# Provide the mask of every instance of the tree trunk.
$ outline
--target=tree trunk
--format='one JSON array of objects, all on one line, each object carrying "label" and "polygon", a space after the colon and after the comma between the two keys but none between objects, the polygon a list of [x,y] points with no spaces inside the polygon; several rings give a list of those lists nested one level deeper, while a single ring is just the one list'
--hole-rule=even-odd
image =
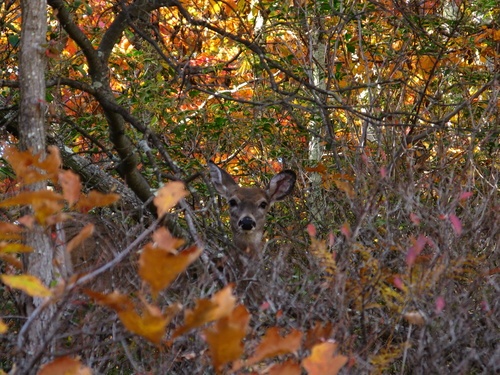
[{"label": "tree trunk", "polygon": [[[44,114],[46,106],[45,99],[45,59],[47,24],[47,9],[46,0],[21,0],[22,20],[21,42],[19,60],[19,85],[21,98],[19,116],[19,132],[20,148],[45,156],[45,131]],[[35,365],[46,361],[51,358],[52,346],[49,341],[51,329],[55,324],[52,320],[56,308],[51,304],[42,305],[44,300],[37,298],[27,298],[26,303],[27,322],[24,328],[26,337],[20,337],[18,369],[17,373],[36,373]],[[25,272],[39,278],[46,286],[50,286],[53,276],[53,255],[50,240],[45,231],[41,226],[36,225],[26,236],[25,241],[34,250],[25,258]],[[29,190],[42,190],[47,188],[46,181],[28,186]]]}]

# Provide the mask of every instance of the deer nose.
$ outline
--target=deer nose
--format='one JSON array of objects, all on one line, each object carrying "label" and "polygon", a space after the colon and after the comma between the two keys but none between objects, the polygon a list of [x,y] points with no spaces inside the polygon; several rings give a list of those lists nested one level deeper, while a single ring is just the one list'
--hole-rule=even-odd
[{"label": "deer nose", "polygon": [[238,221],[238,225],[244,230],[251,230],[255,228],[256,226],[256,222],[250,217],[247,216]]}]

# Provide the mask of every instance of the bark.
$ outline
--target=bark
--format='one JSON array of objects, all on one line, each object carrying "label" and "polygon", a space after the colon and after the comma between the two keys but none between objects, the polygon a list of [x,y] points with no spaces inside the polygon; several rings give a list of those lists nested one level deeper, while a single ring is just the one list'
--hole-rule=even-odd
[{"label": "bark", "polygon": [[[32,150],[33,153],[45,155],[45,125],[44,120],[45,106],[45,51],[47,27],[46,0],[23,0],[21,4],[22,10],[22,23],[21,42],[19,58],[19,85],[21,98],[19,116],[19,137],[21,149]],[[52,354],[52,346],[48,340],[55,311],[55,307],[39,298],[27,298],[26,303],[27,322],[21,331],[19,337],[19,359],[16,374],[27,374],[36,372],[35,364],[49,360]],[[25,259],[25,272],[38,277],[47,287],[53,281],[53,255],[50,240],[41,226],[36,226],[25,236],[26,243],[34,249]],[[29,190],[40,190],[47,188],[46,182],[30,185]]]}]

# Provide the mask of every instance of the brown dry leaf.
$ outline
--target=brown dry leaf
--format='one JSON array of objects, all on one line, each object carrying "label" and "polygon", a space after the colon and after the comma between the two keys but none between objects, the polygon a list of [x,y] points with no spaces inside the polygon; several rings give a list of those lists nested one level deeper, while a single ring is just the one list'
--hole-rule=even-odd
[{"label": "brown dry leaf", "polygon": [[183,239],[173,237],[169,231],[165,227],[161,227],[153,233],[153,240],[156,247],[176,253],[176,249],[180,248],[185,242]]},{"label": "brown dry leaf", "polygon": [[35,216],[39,221],[40,223],[44,223],[46,218],[51,215],[62,210],[63,206],[63,198],[61,195],[49,190],[42,190],[38,191],[27,191],[21,192],[15,196],[6,199],[0,202],[0,207],[8,207],[20,205],[31,205],[35,212]]},{"label": "brown dry leaf", "polygon": [[177,304],[173,305],[163,314],[158,307],[147,303],[143,301],[141,305],[137,306],[128,296],[115,291],[110,294],[104,294],[93,291],[86,290],[85,293],[96,300],[97,303],[108,307],[116,311],[123,325],[130,331],[141,336],[158,345],[164,335],[166,327],[173,317],[182,308]]},{"label": "brown dry leaf", "polygon": [[2,282],[12,288],[21,290],[33,297],[50,297],[52,294],[51,290],[46,287],[38,278],[32,275],[25,274],[21,275],[7,275],[3,274],[5,275],[0,275]]},{"label": "brown dry leaf", "polygon": [[284,354],[295,353],[301,347],[302,332],[294,329],[287,335],[285,337],[281,337],[279,333],[279,328],[275,327],[271,327],[267,331],[260,343],[255,350],[254,355],[246,361],[246,365],[251,365],[259,362],[264,359]]},{"label": "brown dry leaf", "polygon": [[244,305],[238,305],[230,315],[217,320],[213,326],[204,330],[205,338],[208,344],[214,368],[218,371],[226,364],[241,357],[244,348],[243,341],[247,331],[250,318],[250,315]]},{"label": "brown dry leaf", "polygon": [[92,373],[91,369],[85,366],[81,363],[79,359],[68,357],[59,357],[51,362],[43,365],[37,375],[91,375]]},{"label": "brown dry leaf", "polygon": [[423,315],[420,312],[416,311],[412,311],[407,313],[406,313],[403,315],[406,320],[411,324],[421,326],[425,324],[425,319]]},{"label": "brown dry leaf", "polygon": [[269,368],[268,375],[301,375],[302,371],[300,365],[293,360],[289,360],[287,361],[282,363],[276,364]]},{"label": "brown dry leaf", "polygon": [[164,249],[152,247],[152,244],[147,244],[140,255],[139,262],[139,268],[138,272],[141,278],[150,285],[154,298],[163,289],[167,287],[173,280],[201,255],[203,249],[193,246],[177,254],[174,254]]},{"label": "brown dry leaf", "polygon": [[79,200],[76,205],[76,208],[82,212],[82,213],[86,213],[93,208],[98,207],[102,207],[110,205],[116,202],[120,199],[120,195],[113,193],[104,194],[94,190],[91,190],[88,195],[81,195]]},{"label": "brown dry leaf", "polygon": [[197,300],[194,310],[187,310],[185,313],[185,323],[174,332],[173,337],[175,338],[192,329],[200,326],[204,324],[227,316],[233,312],[236,300],[232,293],[232,286],[228,285],[216,294],[210,299],[201,299]]},{"label": "brown dry leaf", "polygon": [[81,229],[81,231],[74,237],[70,240],[66,246],[66,250],[69,254],[71,252],[93,234],[94,230],[94,226],[91,222]]},{"label": "brown dry leaf", "polygon": [[313,328],[309,329],[306,333],[306,336],[304,341],[303,348],[307,350],[311,349],[316,344],[327,341],[330,337],[333,331],[333,327],[331,323],[323,324],[319,322],[316,322]]},{"label": "brown dry leaf", "polygon": [[179,200],[183,198],[188,195],[188,192],[186,191],[183,183],[179,181],[174,181],[165,185],[165,186],[158,190],[156,197],[154,199],[154,203],[157,208],[158,212],[158,216],[161,217],[177,204]]},{"label": "brown dry leaf", "polygon": [[336,375],[343,366],[347,363],[348,357],[341,355],[336,355],[337,348],[337,344],[333,342],[326,342],[313,346],[311,355],[305,358],[302,362],[303,367],[306,369],[309,375]]},{"label": "brown dry leaf", "polygon": [[70,206],[72,206],[79,200],[81,192],[82,187],[79,176],[73,172],[69,170],[59,171],[59,182],[62,188],[63,192],[63,197],[66,199]]}]

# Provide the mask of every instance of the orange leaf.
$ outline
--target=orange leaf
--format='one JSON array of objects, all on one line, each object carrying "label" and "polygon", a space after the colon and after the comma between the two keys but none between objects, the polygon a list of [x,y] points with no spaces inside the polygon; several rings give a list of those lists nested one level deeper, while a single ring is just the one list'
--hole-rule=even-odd
[{"label": "orange leaf", "polygon": [[232,288],[230,284],[214,295],[210,300],[206,299],[201,299],[197,300],[194,310],[187,310],[185,313],[185,321],[184,326],[178,328],[175,332],[173,336],[175,338],[188,331],[209,322],[228,316],[233,310],[235,305],[236,299],[232,294]]},{"label": "orange leaf", "polygon": [[76,203],[79,199],[81,191],[82,185],[81,187],[80,177],[73,172],[69,170],[59,171],[59,182],[62,188],[63,192],[63,196],[68,202],[70,206]]},{"label": "orange leaf", "polygon": [[63,197],[55,192],[48,190],[41,190],[39,191],[27,191],[21,192],[17,195],[0,202],[0,207],[9,207],[19,205],[31,205],[35,213],[35,217],[38,221],[40,223],[44,224],[47,218],[51,215],[62,210],[63,206]]},{"label": "orange leaf", "polygon": [[309,375],[336,375],[339,371],[347,362],[348,358],[342,355],[335,355],[337,348],[337,344],[332,342],[324,342],[313,347],[311,355],[305,358],[302,362],[303,367],[306,369]]},{"label": "orange leaf", "polygon": [[143,302],[142,306],[136,306],[132,300],[127,296],[115,291],[110,294],[104,294],[88,290],[85,293],[96,300],[97,303],[108,307],[116,311],[123,325],[130,331],[143,337],[156,344],[160,344],[162,338],[165,332],[165,328],[172,318],[181,309],[177,303],[173,305],[163,314],[158,307]]},{"label": "orange leaf", "polygon": [[100,207],[107,206],[114,203],[120,199],[120,194],[111,193],[105,194],[93,190],[86,196],[81,196],[76,206],[81,212],[86,213],[91,209],[96,207]]},{"label": "orange leaf", "polygon": [[238,305],[229,316],[223,317],[216,322],[213,327],[207,328],[204,332],[206,340],[209,346],[210,352],[215,369],[220,370],[224,365],[241,357],[244,346],[242,341],[246,335],[250,318],[250,315],[244,305]]},{"label": "orange leaf", "polygon": [[288,360],[288,361],[281,363],[273,365],[269,370],[268,374],[271,375],[299,375],[302,373],[301,368],[299,364],[292,360]]},{"label": "orange leaf", "polygon": [[306,335],[303,346],[304,349],[310,349],[316,344],[323,342],[329,339],[333,331],[333,327],[331,323],[321,324],[320,322],[316,322],[313,328],[309,329],[306,333]]},{"label": "orange leaf", "polygon": [[0,275],[2,282],[10,287],[15,289],[19,289],[23,291],[27,294],[33,297],[50,297],[52,293],[37,277],[30,275],[25,274],[21,275],[7,275],[3,274],[5,275]]},{"label": "orange leaf", "polygon": [[81,363],[79,359],[68,357],[59,357],[51,362],[43,365],[37,375],[91,375],[92,373],[91,369],[85,366]]},{"label": "orange leaf", "polygon": [[161,227],[154,232],[152,237],[156,247],[176,253],[176,249],[180,248],[185,242],[183,239],[176,238],[172,236],[170,232],[165,227]]},{"label": "orange leaf", "polygon": [[182,272],[201,255],[202,249],[193,246],[177,254],[173,253],[161,248],[155,248],[151,244],[147,244],[140,255],[139,262],[139,276],[150,285],[154,298],[158,292],[165,288]]},{"label": "orange leaf", "polygon": [[281,337],[279,333],[279,328],[275,327],[270,327],[267,331],[261,342],[257,347],[253,356],[245,363],[249,365],[259,362],[264,359],[284,354],[295,353],[300,348],[302,336],[302,332],[293,329],[287,336]]},{"label": "orange leaf", "polygon": [[94,230],[94,226],[91,222],[81,229],[81,230],[78,234],[69,241],[66,247],[66,251],[69,253],[74,249],[77,247],[93,234]]},{"label": "orange leaf", "polygon": [[175,181],[167,184],[165,186],[158,190],[156,197],[154,199],[154,203],[157,208],[159,217],[163,216],[166,213],[173,207],[177,204],[179,200],[188,195],[188,193],[184,188],[184,184],[179,181]]}]

